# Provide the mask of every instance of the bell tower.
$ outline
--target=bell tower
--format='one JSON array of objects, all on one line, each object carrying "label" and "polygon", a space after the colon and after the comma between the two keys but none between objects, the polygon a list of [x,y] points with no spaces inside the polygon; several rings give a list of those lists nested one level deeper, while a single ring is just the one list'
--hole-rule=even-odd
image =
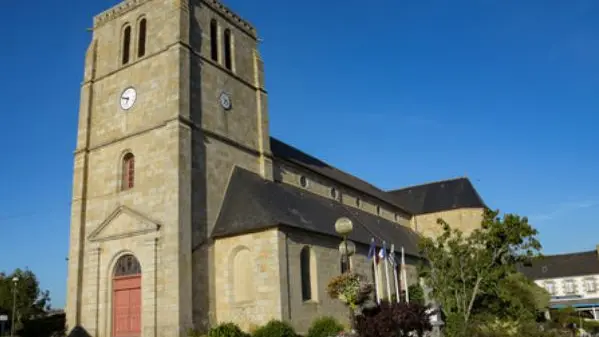
[{"label": "bell tower", "polygon": [[264,87],[263,63],[257,50],[258,42],[255,28],[216,0],[126,0],[95,17],[91,42],[85,56],[84,80],[81,87],[78,129],[74,163],[66,310],[68,330],[76,329],[97,337],[142,336],[185,336],[188,328],[206,326],[214,321],[213,245],[210,238],[233,168],[239,166],[257,173],[266,179],[273,179],[269,139],[267,97]]}]

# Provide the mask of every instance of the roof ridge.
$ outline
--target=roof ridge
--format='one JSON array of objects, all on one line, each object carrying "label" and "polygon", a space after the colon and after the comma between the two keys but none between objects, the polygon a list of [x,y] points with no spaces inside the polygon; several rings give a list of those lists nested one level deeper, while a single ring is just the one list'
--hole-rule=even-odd
[{"label": "roof ridge", "polygon": [[466,176],[458,176],[460,177],[449,178],[438,180],[428,182],[419,184],[411,185],[397,189],[393,189],[386,191],[389,192],[396,192],[405,190],[417,187],[421,187],[431,185],[448,182],[451,182],[461,180],[465,180],[470,181],[470,179]]},{"label": "roof ridge", "polygon": [[591,254],[595,254],[598,252],[595,250],[589,250],[585,251],[581,251],[568,253],[563,253],[547,255],[542,254],[542,258],[557,257],[571,256],[575,256]]},{"label": "roof ridge", "polygon": [[[376,189],[382,193],[386,193],[388,192],[375,185],[357,176],[346,171],[340,169],[319,158],[304,151],[300,149],[295,146],[290,144],[275,137],[271,136],[270,138],[275,140],[284,145],[290,147],[306,156],[311,158],[325,165],[329,168],[336,171],[352,177]],[[393,206],[403,209],[402,207],[393,203]],[[358,190],[355,186],[348,186],[353,189]],[[372,195],[369,196],[379,199],[379,197]],[[336,180],[335,179],[328,177],[325,178],[329,179]],[[342,181],[336,181],[339,183],[344,184]],[[362,191],[362,193],[369,194],[369,193]],[[387,203],[390,201],[381,200]],[[314,172],[320,175],[320,173]]]}]

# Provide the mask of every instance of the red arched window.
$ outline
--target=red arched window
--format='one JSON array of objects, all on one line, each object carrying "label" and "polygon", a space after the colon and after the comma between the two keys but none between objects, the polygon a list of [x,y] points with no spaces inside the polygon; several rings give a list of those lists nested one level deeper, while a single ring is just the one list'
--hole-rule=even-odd
[{"label": "red arched window", "polygon": [[135,159],[133,153],[128,153],[123,157],[122,168],[122,178],[121,189],[126,190],[134,187],[135,163]]}]

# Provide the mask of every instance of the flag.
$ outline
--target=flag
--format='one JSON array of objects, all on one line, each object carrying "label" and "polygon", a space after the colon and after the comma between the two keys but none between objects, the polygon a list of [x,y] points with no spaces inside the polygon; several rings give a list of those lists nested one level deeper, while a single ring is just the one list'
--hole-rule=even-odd
[{"label": "flag", "polygon": [[385,245],[385,243],[383,243],[383,247],[381,248],[377,257],[377,263],[382,260],[385,261],[387,256]]},{"label": "flag", "polygon": [[388,256],[389,261],[393,267],[394,268],[398,267],[397,266],[397,262],[394,249],[394,244],[392,244],[390,250],[389,258]]},{"label": "flag", "polygon": [[368,260],[371,260],[374,256],[376,253],[376,246],[374,238],[372,238],[371,241],[368,254]]}]

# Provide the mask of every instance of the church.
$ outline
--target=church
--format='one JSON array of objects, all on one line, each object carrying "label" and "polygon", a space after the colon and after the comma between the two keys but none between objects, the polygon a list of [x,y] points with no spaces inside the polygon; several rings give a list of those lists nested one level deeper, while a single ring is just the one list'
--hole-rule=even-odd
[{"label": "church", "polygon": [[[375,267],[367,255],[371,240],[406,253],[408,284],[417,283],[418,237],[438,235],[437,217],[467,232],[479,225],[485,204],[467,177],[384,191],[269,135],[268,97],[264,79],[265,68],[258,50],[258,34],[253,26],[217,0],[126,0],[94,17],[92,39],[86,52],[74,162],[66,310],[68,330],[78,329],[93,337],[183,337],[191,327],[202,331],[220,322],[234,322],[247,331],[272,319],[289,321],[299,333],[305,333],[313,320],[326,314],[347,322],[347,311],[341,303],[326,296],[326,286],[329,280],[348,268],[372,279],[376,268],[383,299],[395,294],[384,286],[384,263]],[[338,218],[350,219],[354,229],[347,237],[356,247],[348,263],[342,263],[339,249],[342,238],[334,229]]]}]

